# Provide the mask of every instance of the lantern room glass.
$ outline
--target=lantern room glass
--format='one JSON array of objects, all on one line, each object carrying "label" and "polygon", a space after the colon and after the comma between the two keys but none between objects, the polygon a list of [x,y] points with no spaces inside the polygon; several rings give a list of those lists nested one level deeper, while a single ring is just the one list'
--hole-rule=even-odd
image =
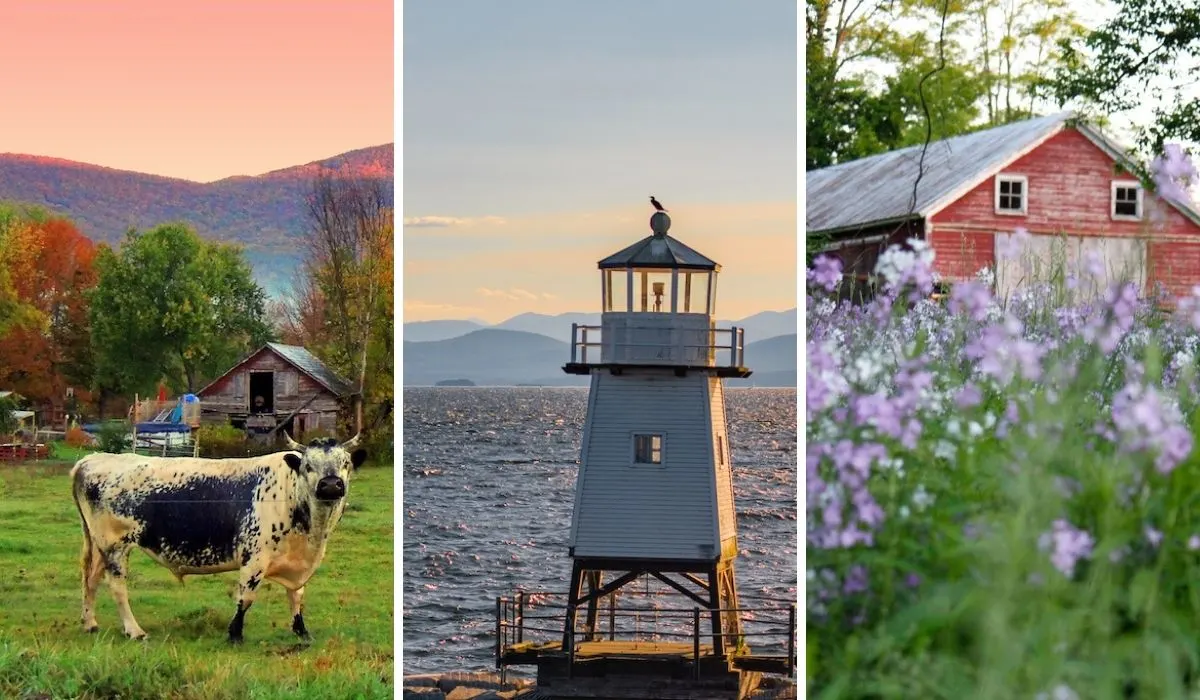
[{"label": "lantern room glass", "polygon": [[694,270],[671,268],[628,268],[619,269],[602,269],[601,277],[602,311],[607,312],[696,313],[715,314],[716,272],[711,270]]}]

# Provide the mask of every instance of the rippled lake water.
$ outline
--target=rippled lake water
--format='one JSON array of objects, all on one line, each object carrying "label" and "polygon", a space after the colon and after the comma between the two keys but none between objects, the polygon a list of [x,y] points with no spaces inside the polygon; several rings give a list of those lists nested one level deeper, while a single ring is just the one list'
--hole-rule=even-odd
[{"label": "rippled lake water", "polygon": [[[415,388],[404,390],[403,563],[403,673],[492,669],[496,598],[518,589],[566,593],[571,566],[567,546],[582,428],[586,413],[587,388]],[[740,551],[734,566],[743,607],[756,596],[795,601],[797,594],[797,443],[796,391],[792,389],[729,389],[727,399]]]}]

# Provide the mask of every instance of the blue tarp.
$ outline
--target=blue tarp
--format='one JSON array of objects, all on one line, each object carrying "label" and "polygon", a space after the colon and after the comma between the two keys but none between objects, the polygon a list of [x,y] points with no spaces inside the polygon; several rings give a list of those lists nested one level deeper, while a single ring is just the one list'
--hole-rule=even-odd
[{"label": "blue tarp", "polygon": [[143,422],[136,425],[137,433],[142,434],[167,433],[191,433],[191,427],[187,424],[175,422],[163,422],[153,421],[151,422]]}]

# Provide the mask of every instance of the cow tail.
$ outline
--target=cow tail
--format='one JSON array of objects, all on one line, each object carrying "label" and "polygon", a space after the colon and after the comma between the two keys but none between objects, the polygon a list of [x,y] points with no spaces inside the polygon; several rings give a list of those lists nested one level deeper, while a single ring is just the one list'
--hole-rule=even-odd
[{"label": "cow tail", "polygon": [[72,483],[72,496],[81,519],[83,539],[80,558],[83,579],[85,587],[88,574],[92,567],[95,548],[93,544],[87,519],[83,511],[82,502],[84,495],[84,476],[82,468],[83,460],[81,459],[71,471]]}]

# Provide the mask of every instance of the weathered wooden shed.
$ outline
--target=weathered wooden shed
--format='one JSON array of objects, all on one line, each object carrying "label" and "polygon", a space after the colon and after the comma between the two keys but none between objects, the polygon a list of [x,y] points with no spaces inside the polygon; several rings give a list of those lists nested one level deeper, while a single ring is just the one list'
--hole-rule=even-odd
[{"label": "weathered wooden shed", "polygon": [[1186,203],[1164,202],[1144,193],[1125,150],[1101,131],[1066,111],[930,143],[928,148],[910,147],[808,172],[806,176],[806,235],[826,237],[825,251],[840,258],[851,280],[865,280],[886,248],[914,237],[927,241],[936,253],[935,269],[945,281],[963,280],[988,267],[995,273],[995,292],[1004,297],[1024,278],[1030,255],[996,255],[1017,227],[1032,233],[1023,250],[1038,259],[1065,254],[1067,262],[1092,250],[1105,261],[1107,278],[1133,279],[1147,292],[1160,282],[1172,296],[1186,294],[1200,279],[1200,213]]},{"label": "weathered wooden shed", "polygon": [[336,374],[304,347],[268,342],[197,393],[201,400],[202,422],[209,423],[227,422],[252,434],[264,435],[286,430],[298,441],[307,433],[336,431],[339,417],[353,396],[353,386]]}]

